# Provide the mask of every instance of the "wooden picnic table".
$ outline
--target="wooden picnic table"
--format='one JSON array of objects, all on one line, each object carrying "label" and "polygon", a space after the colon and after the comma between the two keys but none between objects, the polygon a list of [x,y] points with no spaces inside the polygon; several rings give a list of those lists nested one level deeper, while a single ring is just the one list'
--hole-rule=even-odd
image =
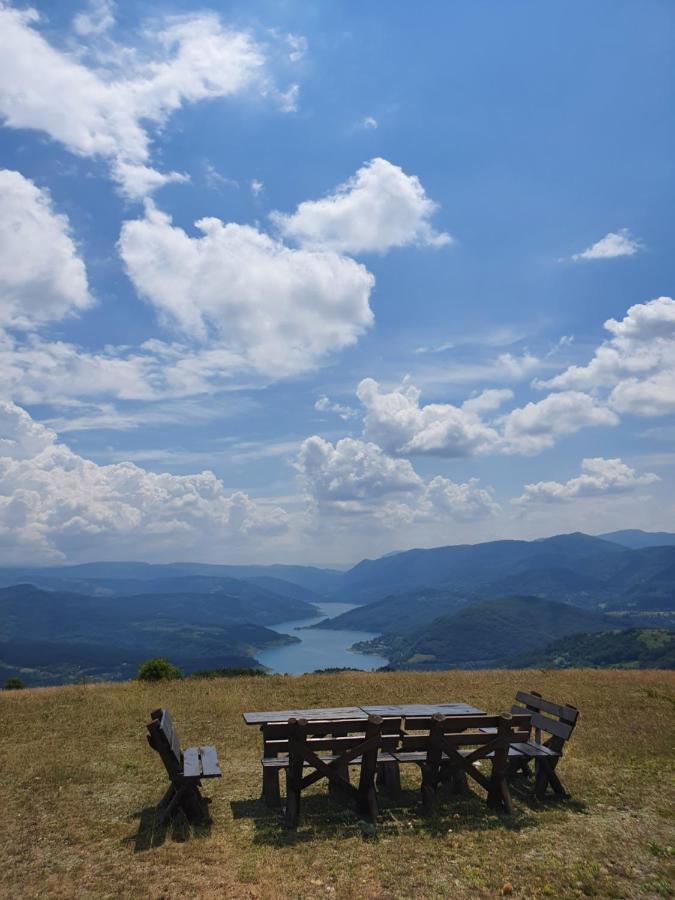
[{"label": "wooden picnic table", "polygon": [[[262,794],[268,805],[275,806],[280,803],[279,768],[275,767],[273,757],[278,756],[278,739],[283,728],[290,722],[303,721],[310,723],[335,723],[337,729],[342,721],[344,727],[351,725],[356,728],[375,717],[392,724],[397,735],[405,720],[432,716],[436,713],[446,716],[484,715],[483,711],[467,703],[453,703],[382,705],[373,706],[279,710],[242,713],[246,725],[259,725],[263,739],[263,781]],[[400,781],[397,762],[393,762],[380,767],[381,782],[388,784],[393,793],[397,792]],[[287,761],[280,760],[286,766]]]},{"label": "wooden picnic table", "polygon": [[458,702],[439,704],[411,704],[329,708],[298,709],[255,712],[243,712],[245,724],[263,726],[268,724],[288,722],[292,718],[303,718],[309,721],[318,721],[338,719],[353,720],[367,719],[369,715],[379,715],[385,718],[401,718],[417,716],[430,716],[437,712],[448,716],[459,715],[484,714],[484,711],[465,703]]}]

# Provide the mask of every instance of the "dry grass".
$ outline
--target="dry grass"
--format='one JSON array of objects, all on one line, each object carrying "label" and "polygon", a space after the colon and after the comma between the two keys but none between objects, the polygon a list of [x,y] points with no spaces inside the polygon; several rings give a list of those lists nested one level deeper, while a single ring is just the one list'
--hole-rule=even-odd
[{"label": "dry grass", "polygon": [[[3,897],[131,897],[338,898],[527,897],[670,897],[669,867],[673,867],[672,768],[674,673],[641,671],[451,672],[427,674],[395,673],[238,679],[146,686],[135,683],[31,690],[0,695],[1,768],[0,893]],[[581,719],[560,770],[574,802],[539,804],[516,795],[519,813],[512,821],[488,813],[481,800],[445,800],[436,819],[424,821],[417,808],[416,769],[405,772],[407,790],[396,806],[384,803],[376,837],[364,836],[351,809],[334,804],[322,786],[306,801],[304,821],[296,834],[285,833],[274,814],[260,802],[259,732],[242,724],[242,710],[396,702],[467,701],[493,712],[509,707],[517,688],[529,688],[581,708]],[[145,744],[144,727],[149,709],[168,705],[184,744],[210,742],[219,748],[224,778],[206,785],[213,823],[198,834],[179,822],[165,834],[153,832],[153,807],[167,786],[159,758]]]}]

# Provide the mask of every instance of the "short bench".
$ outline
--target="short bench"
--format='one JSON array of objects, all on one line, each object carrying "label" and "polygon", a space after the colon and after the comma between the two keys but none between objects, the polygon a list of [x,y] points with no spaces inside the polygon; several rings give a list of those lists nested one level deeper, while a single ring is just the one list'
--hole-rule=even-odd
[{"label": "short bench", "polygon": [[204,802],[198,787],[203,779],[207,779],[221,777],[216,750],[214,746],[205,746],[193,747],[181,750],[179,739],[168,710],[159,708],[151,713],[151,720],[147,726],[148,732],[147,739],[151,747],[158,752],[172,784],[158,806],[158,820],[161,825],[181,808],[190,821],[204,818]]},{"label": "short bench", "polygon": [[565,744],[570,739],[576,725],[579,715],[578,708],[568,705],[558,704],[545,699],[537,692],[527,692],[519,691],[516,695],[516,703],[511,710],[513,714],[529,714],[531,718],[531,733],[526,742],[513,745],[518,754],[509,760],[509,772],[512,776],[520,771],[530,775],[529,763],[534,760],[535,768],[534,790],[537,798],[544,799],[549,786],[556,795],[563,797],[569,796],[556,772],[556,768],[562,755]]}]

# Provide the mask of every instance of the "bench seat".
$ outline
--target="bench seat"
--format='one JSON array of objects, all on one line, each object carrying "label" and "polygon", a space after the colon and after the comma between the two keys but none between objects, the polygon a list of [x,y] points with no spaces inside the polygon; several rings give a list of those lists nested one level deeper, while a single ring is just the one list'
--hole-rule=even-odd
[{"label": "bench seat", "polygon": [[183,778],[192,779],[212,778],[221,777],[221,771],[218,764],[216,748],[212,746],[201,746],[188,748],[183,751]]},{"label": "bench seat", "polygon": [[[425,762],[427,755],[426,751],[412,751],[391,753],[384,751],[379,751],[377,757],[377,765],[392,763],[412,763],[419,764]],[[539,756],[556,756],[556,754],[541,745],[535,745],[521,743],[510,746],[508,754],[509,758],[517,758]],[[282,757],[261,757],[262,768],[279,769],[288,769],[289,759],[286,755]],[[320,757],[324,763],[329,764],[339,758],[335,755],[325,755]],[[360,756],[349,761],[348,765],[358,766],[362,763]],[[457,751],[464,756],[468,756],[471,751]],[[443,753],[443,762],[448,759],[447,754]],[[491,758],[494,753],[488,753],[485,758]],[[309,763],[305,762],[303,766],[308,767]]]}]

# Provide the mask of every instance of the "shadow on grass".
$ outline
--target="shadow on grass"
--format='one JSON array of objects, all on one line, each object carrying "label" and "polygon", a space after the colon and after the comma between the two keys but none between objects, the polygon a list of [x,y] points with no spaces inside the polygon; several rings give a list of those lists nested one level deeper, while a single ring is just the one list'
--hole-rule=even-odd
[{"label": "shadow on grass", "polygon": [[210,801],[204,797],[204,804],[201,817],[198,821],[190,822],[183,811],[179,811],[171,818],[163,823],[159,822],[158,808],[155,806],[147,807],[133,814],[132,818],[138,819],[138,828],[135,834],[123,839],[123,844],[133,844],[134,853],[140,853],[161,846],[169,836],[173,842],[182,843],[194,838],[200,838],[210,836],[212,829],[212,824],[207,805]]},{"label": "shadow on grass", "polygon": [[380,814],[376,828],[360,818],[349,798],[317,793],[302,797],[300,825],[297,830],[287,830],[283,823],[281,809],[269,809],[262,800],[233,800],[230,804],[234,819],[248,819],[254,825],[254,843],[280,847],[318,840],[337,840],[351,838],[360,834],[365,841],[393,835],[418,834],[447,838],[449,831],[459,836],[464,832],[499,830],[514,831],[537,826],[541,821],[536,814],[550,810],[562,815],[585,812],[585,804],[569,800],[538,800],[531,794],[519,789],[515,792],[517,811],[513,817],[497,813],[487,808],[483,797],[472,791],[461,794],[451,794],[447,788],[440,788],[437,811],[431,816],[422,816],[419,790],[405,789],[395,801],[381,793],[378,798]]}]

